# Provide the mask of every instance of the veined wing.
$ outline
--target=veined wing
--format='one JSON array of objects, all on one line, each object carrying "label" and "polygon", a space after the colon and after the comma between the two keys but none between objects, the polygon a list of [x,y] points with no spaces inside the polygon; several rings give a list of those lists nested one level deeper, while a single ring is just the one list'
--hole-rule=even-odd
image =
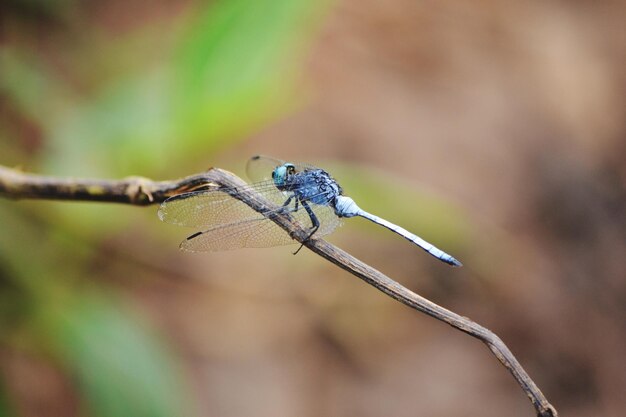
[{"label": "veined wing", "polygon": [[199,232],[190,236],[179,244],[181,249],[194,252],[232,250],[247,247],[266,247],[286,245],[294,242],[289,235],[270,220],[263,218],[258,219],[250,219],[239,222],[217,226],[204,232]]},{"label": "veined wing", "polygon": [[260,155],[256,155],[249,159],[246,165],[246,173],[250,181],[255,182],[263,182],[272,180],[272,173],[275,168],[284,164],[285,161],[276,158]]},{"label": "veined wing", "polygon": [[276,188],[273,182],[269,181],[237,188],[237,190],[224,189],[223,191],[215,190],[203,190],[185,193],[171,197],[161,204],[158,213],[160,219],[165,222],[181,226],[192,227],[203,227],[227,224],[249,219],[264,219],[263,215],[232,197],[231,194],[249,191],[257,193],[264,197],[269,202],[281,207],[289,197]]},{"label": "veined wing", "polygon": [[[276,206],[276,210],[286,210],[304,230],[312,227],[311,218],[302,205],[294,197],[288,205],[284,206],[291,193],[283,193],[276,188],[271,180],[234,189],[195,191],[174,196],[162,203],[158,213],[161,220],[177,225],[191,227],[209,227],[204,231],[192,235],[181,244],[181,248],[192,251],[208,251],[225,250],[246,247],[267,247],[295,243],[287,233],[267,217],[228,194],[252,192],[258,194]],[[320,237],[331,233],[341,222],[330,206],[308,203],[320,223],[320,227],[313,237]]]},{"label": "veined wing", "polygon": [[[241,248],[254,248],[280,246],[297,243],[286,231],[269,219],[255,212],[257,216],[234,222],[217,225],[207,230],[190,236],[180,244],[181,249],[189,251],[212,251],[229,250]],[[341,220],[335,215],[333,209],[328,206],[311,205],[312,210],[320,222],[320,227],[312,237],[325,236],[333,231],[341,224]],[[305,209],[300,204],[297,211],[293,203],[288,206],[289,213],[300,226],[305,230],[312,227],[311,219]],[[239,205],[245,205],[239,201]]]}]

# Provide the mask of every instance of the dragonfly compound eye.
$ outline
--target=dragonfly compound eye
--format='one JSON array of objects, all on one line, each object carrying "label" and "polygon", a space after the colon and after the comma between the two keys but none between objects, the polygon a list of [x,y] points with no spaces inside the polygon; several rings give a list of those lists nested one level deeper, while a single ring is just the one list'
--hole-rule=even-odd
[{"label": "dragonfly compound eye", "polygon": [[272,178],[274,182],[277,186],[280,186],[284,185],[288,175],[288,168],[283,165],[278,167],[272,172]]}]

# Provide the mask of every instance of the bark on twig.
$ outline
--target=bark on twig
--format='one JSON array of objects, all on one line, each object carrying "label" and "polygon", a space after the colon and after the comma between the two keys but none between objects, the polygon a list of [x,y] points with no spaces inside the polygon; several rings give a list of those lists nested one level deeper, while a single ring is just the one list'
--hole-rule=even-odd
[{"label": "bark on twig", "polygon": [[356,276],[396,300],[414,309],[446,323],[455,328],[476,338],[485,343],[500,362],[506,367],[529,398],[539,417],[557,417],[557,411],[547,400],[539,389],[501,339],[492,332],[465,317],[461,316],[430,301],[409,290],[380,272],[333,245],[321,239],[307,239],[307,232],[299,227],[289,215],[271,210],[273,205],[260,196],[242,188],[245,183],[233,174],[220,169],[214,168],[204,173],[173,181],[153,181],[145,178],[135,177],[117,181],[70,179],[60,179],[23,173],[18,171],[0,166],[0,196],[17,199],[25,198],[36,199],[69,200],[111,202],[139,205],[148,205],[162,202],[171,196],[200,188],[213,189],[228,189],[232,197],[241,201],[260,213],[271,213],[270,218],[295,240],[325,259]]}]

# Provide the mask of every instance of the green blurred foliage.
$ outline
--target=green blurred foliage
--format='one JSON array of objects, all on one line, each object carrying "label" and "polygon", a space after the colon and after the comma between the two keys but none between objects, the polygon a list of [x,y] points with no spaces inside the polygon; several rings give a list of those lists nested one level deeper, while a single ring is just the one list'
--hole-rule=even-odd
[{"label": "green blurred foliage", "polygon": [[[41,153],[41,168],[49,173],[93,175],[128,175],[138,172],[149,175],[167,172],[158,163],[167,158],[173,167],[201,152],[206,154],[243,137],[261,125],[283,113],[297,103],[296,87],[299,62],[308,38],[324,7],[322,2],[271,0],[258,1],[233,0],[210,4],[198,3],[173,21],[148,24],[123,37],[111,40],[95,31],[83,33],[87,39],[74,47],[76,51],[64,52],[76,84],[88,87],[78,89],[61,77],[41,58],[20,48],[4,48],[0,57],[0,89],[13,105],[42,128],[46,136],[46,151]],[[172,31],[173,36],[164,36],[163,31]]]},{"label": "green blurred foliage", "polygon": [[50,336],[61,357],[78,380],[83,390],[87,405],[101,417],[134,416],[157,417],[162,416],[189,415],[184,386],[174,368],[169,354],[162,350],[155,337],[147,333],[133,314],[108,299],[83,293],[70,304],[66,304],[58,315],[46,318],[45,330],[52,330]]},{"label": "green blurred foliage", "polygon": [[222,3],[215,7],[200,11],[189,26],[183,41],[176,48],[174,78],[176,85],[173,97],[175,121],[175,130],[184,137],[190,137],[192,141],[186,141],[195,149],[206,149],[206,142],[211,143],[211,147],[219,146],[225,139],[233,136],[242,137],[261,122],[280,114],[291,105],[296,97],[293,91],[297,76],[297,67],[302,49],[303,36],[310,28],[312,15],[320,6],[319,2],[281,0],[252,2],[236,0]]},{"label": "green blurred foliage", "polygon": [[[140,174],[149,177],[170,176],[173,169],[196,164],[204,169],[208,155],[238,140],[297,104],[298,67],[308,39],[325,6],[318,2],[274,0],[257,1],[235,0],[208,4],[198,3],[171,22],[150,22],[121,37],[111,39],[93,31],[82,34],[87,40],[71,46],[77,50],[64,53],[70,65],[74,82],[68,83],[40,57],[27,50],[8,47],[0,50],[0,92],[29,120],[40,128],[45,136],[36,170],[53,175],[91,176],[105,178]],[[68,227],[91,228],[106,214],[106,208],[64,207],[59,215]],[[83,90],[75,88],[75,84],[89,86]],[[171,31],[175,35],[163,36],[164,30]]]},{"label": "green blurred foliage", "polygon": [[[327,3],[298,0],[234,0],[208,3],[197,2],[175,16],[145,21],[117,34],[89,22],[75,2],[11,4],[7,11],[15,14],[9,24],[13,39],[0,47],[0,97],[3,103],[3,120],[21,123],[0,123],[0,154],[3,164],[26,164],[27,169],[53,175],[112,178],[127,175],[170,176],[173,170],[196,164],[207,165],[202,156],[233,143],[298,104],[299,61]],[[145,323],[99,285],[92,264],[98,257],[96,245],[141,216],[128,209],[106,205],[4,202],[0,209],[0,287],[2,344],[55,358],[76,382],[89,416],[177,416],[193,414],[174,360],[157,336],[145,330]],[[63,47],[46,55],[36,48],[36,29],[49,24],[50,44]],[[24,127],[33,134],[30,140],[24,140]],[[0,396],[0,411],[7,409]]]},{"label": "green blurred foliage", "polygon": [[[185,400],[184,387],[171,357],[163,348],[157,337],[146,331],[146,325],[128,308],[97,286],[95,276],[86,275],[93,254],[89,248],[71,240],[54,226],[3,208],[0,212],[6,238],[0,238],[0,262],[2,318],[0,325],[1,342],[42,355],[55,357],[77,382],[84,396],[85,404],[94,415],[106,417],[124,415],[155,416],[187,415],[189,407]],[[69,263],[67,254],[72,254]]]},{"label": "green blurred foliage", "polygon": [[4,389],[3,385],[0,385],[0,416],[5,417],[11,417],[17,415],[10,402],[10,400]]}]

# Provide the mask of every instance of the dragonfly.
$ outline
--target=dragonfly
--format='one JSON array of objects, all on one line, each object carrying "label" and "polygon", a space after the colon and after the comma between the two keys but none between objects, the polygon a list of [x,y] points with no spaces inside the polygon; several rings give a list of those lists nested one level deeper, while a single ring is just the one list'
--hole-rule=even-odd
[{"label": "dragonfly", "polygon": [[[343,194],[343,189],[329,173],[312,165],[292,163],[265,156],[253,156],[247,163],[246,172],[252,183],[236,189],[202,189],[172,196],[163,202],[157,213],[162,221],[176,225],[201,229],[181,242],[180,248],[187,251],[198,252],[217,251],[248,248],[270,247],[297,243],[279,226],[270,219],[277,212],[290,215],[299,226],[308,231],[307,239],[323,237],[333,232],[342,222],[344,218],[361,217],[386,228],[408,240],[436,258],[452,266],[459,267],[463,265],[457,259],[403,228],[360,208],[353,199]],[[277,208],[260,213],[231,196],[243,192],[256,193]]]}]

